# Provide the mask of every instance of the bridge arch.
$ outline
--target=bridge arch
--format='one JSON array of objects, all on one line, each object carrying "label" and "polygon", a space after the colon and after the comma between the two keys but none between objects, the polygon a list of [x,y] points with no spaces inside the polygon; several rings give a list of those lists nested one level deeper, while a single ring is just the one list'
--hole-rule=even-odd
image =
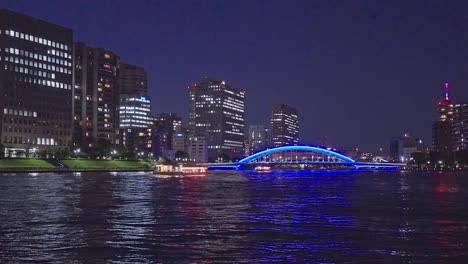
[{"label": "bridge arch", "polygon": [[282,146],[274,148],[265,150],[251,155],[238,161],[238,164],[246,164],[261,157],[276,153],[288,151],[302,151],[313,152],[331,156],[343,161],[345,163],[352,164],[356,163],[356,161],[348,157],[337,152],[321,148],[309,146]]}]

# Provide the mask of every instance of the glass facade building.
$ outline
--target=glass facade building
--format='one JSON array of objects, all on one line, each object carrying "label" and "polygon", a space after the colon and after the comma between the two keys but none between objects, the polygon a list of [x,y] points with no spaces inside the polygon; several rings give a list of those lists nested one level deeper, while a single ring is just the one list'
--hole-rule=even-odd
[{"label": "glass facade building", "polygon": [[150,99],[143,96],[141,97],[128,97],[122,96],[120,102],[119,111],[120,119],[120,123],[119,125],[121,129],[136,128],[147,128],[151,127],[154,123],[150,113]]},{"label": "glass facade building", "polygon": [[120,117],[120,134],[122,138],[122,146],[130,147],[138,152],[143,151],[151,152],[152,146],[152,132],[154,123],[150,111],[150,102],[149,98],[143,97],[131,97],[121,96],[119,115]]}]

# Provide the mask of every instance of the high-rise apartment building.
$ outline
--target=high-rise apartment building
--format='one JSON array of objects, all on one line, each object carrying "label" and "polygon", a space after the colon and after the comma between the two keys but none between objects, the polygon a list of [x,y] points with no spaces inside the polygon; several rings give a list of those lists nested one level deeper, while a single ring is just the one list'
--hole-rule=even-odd
[{"label": "high-rise apartment building", "polygon": [[97,147],[99,141],[103,141],[113,144],[119,144],[118,129],[118,113],[119,99],[118,74],[120,62],[120,58],[114,53],[104,49],[90,47],[83,43],[75,43],[75,79],[74,90],[75,94],[74,117],[74,144],[76,147],[87,148]]},{"label": "high-rise apartment building", "polygon": [[44,149],[50,146],[71,146],[72,137],[73,77],[72,73],[73,51],[73,31],[67,28],[0,8],[0,90],[1,94],[0,101],[0,139],[6,150],[12,154],[19,153],[31,153],[38,149]]},{"label": "high-rise apartment building", "polygon": [[206,138],[208,149],[208,155],[210,160],[215,160],[222,154],[229,156],[231,158],[237,158],[243,156],[245,120],[244,122],[245,110],[244,104],[245,96],[245,91],[234,88],[223,81],[204,78],[200,83],[196,83],[188,87],[189,101],[189,129],[192,136],[202,136]]},{"label": "high-rise apartment building", "polygon": [[452,135],[452,151],[459,151],[468,150],[468,103],[456,103],[453,107]]},{"label": "high-rise apartment building", "polygon": [[445,97],[443,101],[439,101],[437,105],[437,120],[433,122],[432,129],[432,151],[439,152],[445,155],[450,155],[452,146],[452,132],[453,110],[453,106],[452,102],[449,97],[449,87],[447,82],[445,85]]},{"label": "high-rise apartment building", "polygon": [[248,137],[249,155],[265,149],[269,147],[271,144],[271,137],[269,128],[266,128],[262,125],[250,125],[249,128],[248,133]]},{"label": "high-rise apartment building", "polygon": [[287,105],[283,104],[273,104],[271,111],[270,121],[271,137],[272,145],[275,146],[290,145],[294,145],[298,144],[299,140],[299,120],[298,113],[297,109]]}]

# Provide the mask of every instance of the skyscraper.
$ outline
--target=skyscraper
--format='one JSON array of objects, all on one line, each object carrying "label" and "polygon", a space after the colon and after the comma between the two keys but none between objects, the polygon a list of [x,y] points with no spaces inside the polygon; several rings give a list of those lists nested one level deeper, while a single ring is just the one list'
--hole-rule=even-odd
[{"label": "skyscraper", "polygon": [[299,124],[298,111],[294,108],[284,104],[274,104],[271,109],[270,124],[272,145],[275,146],[290,145],[294,145],[298,144],[299,140]]},{"label": "skyscraper", "polygon": [[451,151],[452,141],[452,132],[453,110],[453,105],[449,97],[449,87],[448,83],[445,83],[445,97],[443,101],[439,101],[437,105],[437,120],[433,122],[432,129],[432,151],[439,152],[446,156],[450,155]]},{"label": "skyscraper", "polygon": [[13,155],[24,153],[30,154],[37,149],[44,149],[50,146],[71,146],[72,132],[72,109],[73,105],[72,74],[73,31],[67,28],[0,8],[0,56],[2,60],[0,66],[0,105],[2,109],[0,113],[0,139],[6,150]]},{"label": "skyscraper", "polygon": [[252,125],[250,126],[249,127],[248,134],[248,138],[247,142],[249,147],[249,155],[265,149],[271,145],[271,136],[269,128],[266,128],[262,125]]},{"label": "skyscraper", "polygon": [[151,102],[148,96],[147,84],[148,80],[146,70],[142,67],[133,65],[126,63],[120,63],[120,70],[118,76],[118,83],[120,100],[119,113],[119,122],[121,142],[123,146],[130,148],[139,153],[141,151],[151,151],[152,138],[152,134],[154,122],[151,116]]},{"label": "skyscraper", "polygon": [[453,107],[452,135],[452,151],[459,151],[468,150],[468,103],[456,103]]},{"label": "skyscraper", "polygon": [[76,147],[87,148],[97,147],[98,142],[104,142],[112,144],[119,144],[118,129],[118,109],[119,101],[118,74],[120,62],[119,56],[105,49],[90,47],[83,43],[75,43],[75,81],[74,90],[75,94],[74,121],[74,144]]},{"label": "skyscraper", "polygon": [[237,158],[243,156],[244,134],[244,127],[245,123],[244,118],[244,109],[245,92],[231,86],[222,81],[205,78],[199,83],[188,86],[189,100],[189,129],[191,136],[205,136],[208,146],[208,153],[209,159],[213,161],[217,159],[221,154],[226,155],[230,158]]}]

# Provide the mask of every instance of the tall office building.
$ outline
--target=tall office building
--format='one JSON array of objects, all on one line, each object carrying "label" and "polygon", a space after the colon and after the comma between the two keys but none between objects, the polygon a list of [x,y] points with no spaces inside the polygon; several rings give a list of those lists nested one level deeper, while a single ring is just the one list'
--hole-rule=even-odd
[{"label": "tall office building", "polygon": [[119,125],[122,145],[128,147],[134,148],[137,151],[151,151],[151,135],[154,122],[150,112],[150,100],[144,96],[136,97],[129,95],[121,95],[119,109]]},{"label": "tall office building", "polygon": [[118,75],[120,59],[116,54],[104,49],[90,47],[83,43],[79,42],[75,44],[75,81],[74,90],[75,94],[74,119],[74,144],[76,147],[87,148],[97,147],[99,141],[105,141],[112,144],[119,144],[118,129],[118,110],[119,100]]},{"label": "tall office building", "polygon": [[271,137],[269,128],[266,128],[262,125],[251,125],[250,127],[249,125],[248,136],[248,140],[247,140],[249,148],[249,155],[265,149],[269,147],[271,144]]},{"label": "tall office building", "polygon": [[33,152],[38,149],[44,149],[50,146],[71,146],[72,134],[72,117],[73,95],[72,87],[73,79],[72,74],[73,34],[72,30],[67,28],[0,8],[0,91],[1,95],[0,100],[0,130],[1,143],[5,146],[5,150],[14,155],[20,152]]},{"label": "tall office building", "polygon": [[133,65],[126,63],[121,63],[120,66],[119,79],[119,83],[120,95],[123,96],[142,97],[140,96],[148,97],[147,79],[148,81],[146,70],[142,67]]},{"label": "tall office building", "polygon": [[275,146],[290,145],[294,145],[298,144],[299,140],[299,124],[298,111],[294,108],[284,104],[274,104],[271,109],[270,124],[272,145]]},{"label": "tall office building", "polygon": [[119,125],[120,129],[119,133],[122,145],[126,147],[133,148],[136,152],[145,151],[151,151],[152,137],[154,121],[151,115],[151,104],[147,89],[147,74],[144,68],[126,63],[120,63],[118,78],[118,83],[120,99],[119,114]]},{"label": "tall office building", "polygon": [[432,150],[443,154],[448,156],[451,152],[452,142],[452,132],[453,110],[453,105],[450,99],[449,94],[449,88],[448,83],[445,83],[445,97],[443,101],[439,101],[437,105],[437,120],[433,122],[432,129]]},{"label": "tall office building", "polygon": [[245,91],[234,88],[222,81],[205,78],[199,83],[188,86],[189,102],[189,129],[192,136],[202,136],[206,138],[208,149],[208,155],[210,160],[216,160],[222,153],[232,158],[237,158],[243,156],[244,140],[244,127],[245,123],[244,118],[244,109]]},{"label": "tall office building", "polygon": [[459,151],[468,150],[468,103],[456,103],[453,107],[452,135],[452,151]]}]

